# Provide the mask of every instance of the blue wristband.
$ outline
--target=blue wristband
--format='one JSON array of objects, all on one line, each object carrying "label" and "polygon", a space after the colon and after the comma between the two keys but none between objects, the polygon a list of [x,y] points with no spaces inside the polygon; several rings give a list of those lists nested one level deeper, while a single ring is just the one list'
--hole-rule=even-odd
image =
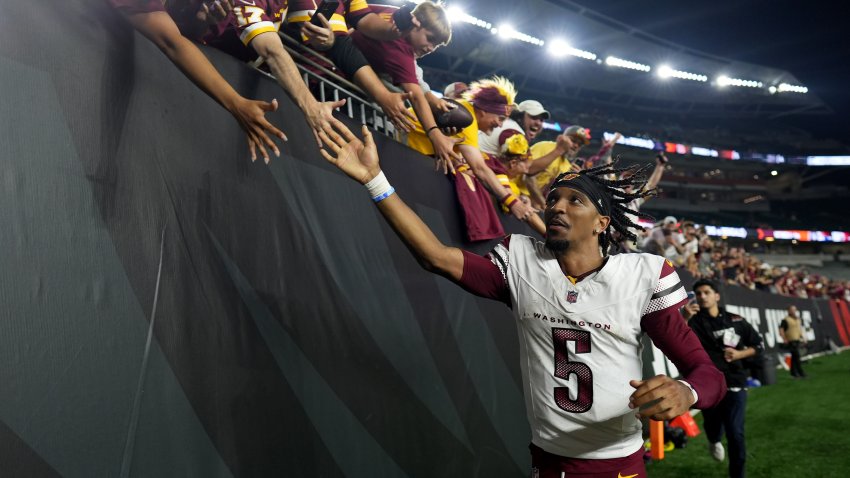
[{"label": "blue wristband", "polygon": [[385,199],[391,195],[395,193],[395,189],[393,187],[389,187],[391,188],[385,192],[384,193],[379,195],[372,198],[375,203],[377,203]]}]

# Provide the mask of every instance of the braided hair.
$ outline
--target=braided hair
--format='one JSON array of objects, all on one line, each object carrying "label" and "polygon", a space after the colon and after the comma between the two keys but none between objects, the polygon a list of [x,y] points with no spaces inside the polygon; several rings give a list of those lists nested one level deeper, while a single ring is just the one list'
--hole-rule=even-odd
[{"label": "braided hair", "polygon": [[[654,220],[653,216],[631,209],[627,205],[635,199],[652,197],[656,194],[657,188],[645,190],[647,181],[646,172],[651,165],[634,165],[621,168],[617,167],[618,158],[612,162],[579,171],[576,173],[592,181],[598,186],[598,190],[610,197],[610,226],[600,233],[598,239],[603,255],[607,255],[612,239],[613,232],[617,232],[629,240],[636,241],[638,236],[631,229],[645,230],[644,228],[632,220],[628,215]],[[555,184],[568,174],[577,174],[573,172],[567,172],[558,176],[552,184]],[[625,187],[632,187],[633,192],[629,193],[625,192]]]}]

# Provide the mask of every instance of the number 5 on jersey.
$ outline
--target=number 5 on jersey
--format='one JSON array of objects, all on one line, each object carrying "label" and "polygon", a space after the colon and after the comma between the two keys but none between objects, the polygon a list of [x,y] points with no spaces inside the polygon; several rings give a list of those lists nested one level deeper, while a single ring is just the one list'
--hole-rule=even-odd
[{"label": "number 5 on jersey", "polygon": [[567,380],[572,373],[576,376],[576,387],[575,400],[570,399],[570,392],[568,387],[554,387],[554,399],[559,408],[571,413],[582,413],[588,411],[593,403],[593,373],[586,364],[576,361],[570,361],[567,346],[568,341],[575,341],[575,354],[577,355],[591,352],[591,337],[589,331],[561,328],[552,328],[554,347],[554,373],[555,377]]}]

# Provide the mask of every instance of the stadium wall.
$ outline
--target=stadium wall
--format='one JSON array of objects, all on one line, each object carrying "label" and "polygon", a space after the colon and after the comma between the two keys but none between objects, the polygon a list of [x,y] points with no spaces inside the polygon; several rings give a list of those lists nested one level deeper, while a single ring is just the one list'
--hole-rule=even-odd
[{"label": "stadium wall", "polygon": [[[299,112],[271,80],[214,51],[206,51],[226,78],[247,97],[281,100],[281,109],[268,117],[291,138],[271,165],[249,162],[244,137],[230,116],[189,82],[159,52],[98,1],[18,2],[0,1],[0,164],[0,241],[3,276],[0,285],[0,458],[4,476],[38,477],[469,476],[527,476],[529,434],[525,420],[515,330],[506,307],[473,298],[445,280],[423,272],[382,220],[361,188],[324,163]],[[491,244],[465,244],[451,184],[432,172],[432,164],[398,144],[378,138],[384,168],[398,190],[445,242],[484,252]],[[850,314],[824,302],[796,301],[802,310],[819,310],[812,321],[816,336],[848,337]],[[785,299],[742,292],[741,305],[754,304],[760,319],[768,309],[784,307]],[[761,320],[762,332],[771,330],[771,320]],[[648,351],[648,374],[657,365]]]}]

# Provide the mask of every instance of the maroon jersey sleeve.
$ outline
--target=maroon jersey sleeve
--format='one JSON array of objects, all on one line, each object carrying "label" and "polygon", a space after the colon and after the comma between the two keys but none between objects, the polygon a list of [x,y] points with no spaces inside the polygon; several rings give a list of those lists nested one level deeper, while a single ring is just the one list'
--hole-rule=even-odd
[{"label": "maroon jersey sleeve", "polygon": [[250,2],[244,1],[234,2],[233,12],[224,21],[235,30],[242,43],[247,46],[258,34],[269,32],[277,32],[287,8],[287,2],[283,0],[254,0]]},{"label": "maroon jersey sleeve", "polygon": [[[372,7],[364,0],[344,0],[343,3],[345,7],[344,11],[346,23],[351,27],[355,29],[361,18],[362,19],[366,15],[373,12]],[[389,8],[395,9],[393,6]]]},{"label": "maroon jersey sleeve", "polygon": [[683,286],[670,262],[665,260],[659,279],[649,304],[641,320],[641,327],[661,351],[672,361],[682,374],[684,380],[692,386],[698,395],[698,401],[694,404],[694,408],[704,409],[717,405],[726,393],[726,385],[724,376],[713,364],[696,336],[686,323],[679,310],[688,300]]},{"label": "maroon jersey sleeve", "polygon": [[508,251],[510,235],[501,242],[485,257],[480,256],[467,251],[463,251],[464,262],[463,273],[459,283],[464,289],[478,296],[498,300],[510,306],[511,302],[507,280]]},{"label": "maroon jersey sleeve", "polygon": [[138,14],[140,13],[165,12],[166,10],[162,0],[106,0],[109,5],[126,15]]}]

